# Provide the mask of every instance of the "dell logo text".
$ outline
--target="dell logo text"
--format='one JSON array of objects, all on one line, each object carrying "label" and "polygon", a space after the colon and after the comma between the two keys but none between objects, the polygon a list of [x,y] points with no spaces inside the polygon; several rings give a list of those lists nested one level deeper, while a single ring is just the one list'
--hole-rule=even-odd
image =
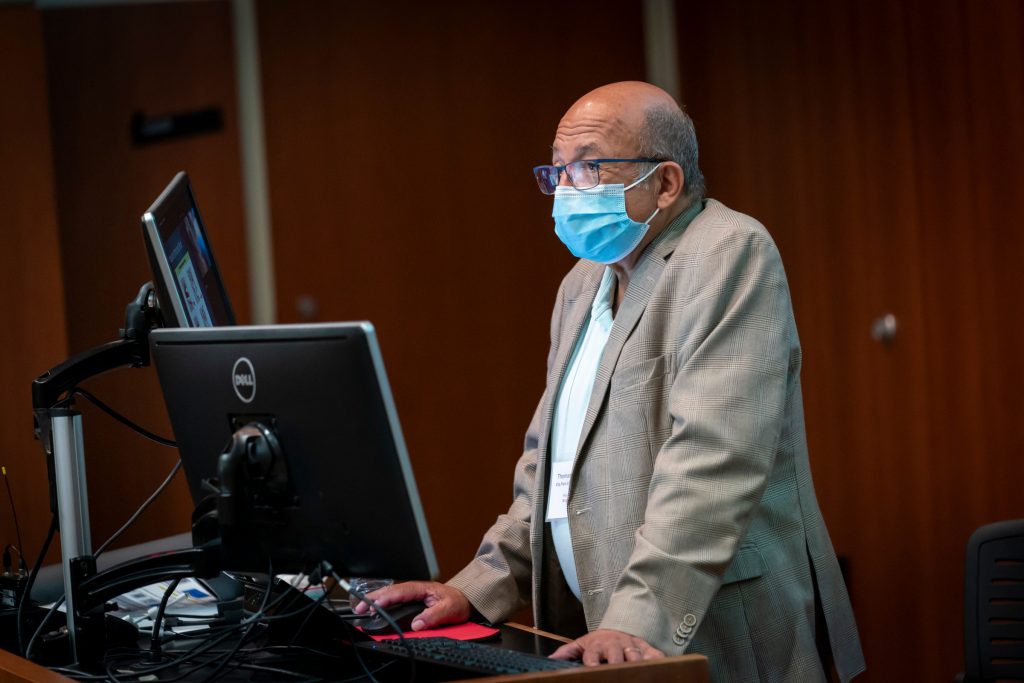
[{"label": "dell logo text", "polygon": [[232,369],[232,385],[235,392],[239,399],[245,403],[250,403],[254,399],[256,391],[256,380],[255,371],[251,362],[247,357],[240,357],[235,363]]}]

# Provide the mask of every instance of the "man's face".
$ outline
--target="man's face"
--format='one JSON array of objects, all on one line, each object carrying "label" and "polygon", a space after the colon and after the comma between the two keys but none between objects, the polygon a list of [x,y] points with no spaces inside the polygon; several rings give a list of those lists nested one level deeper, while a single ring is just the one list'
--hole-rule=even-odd
[{"label": "man's face", "polygon": [[[618,102],[608,102],[597,98],[580,102],[573,106],[560,121],[552,148],[552,164],[562,165],[578,160],[604,158],[634,158],[638,156],[638,134],[642,121],[640,112],[630,112],[629,108]],[[626,211],[632,219],[640,222],[647,220],[656,208],[656,198],[651,190],[640,185],[626,193]],[[608,163],[600,166],[600,184],[631,184],[638,176],[638,163]],[[570,182],[563,172],[559,183],[568,186]]]}]

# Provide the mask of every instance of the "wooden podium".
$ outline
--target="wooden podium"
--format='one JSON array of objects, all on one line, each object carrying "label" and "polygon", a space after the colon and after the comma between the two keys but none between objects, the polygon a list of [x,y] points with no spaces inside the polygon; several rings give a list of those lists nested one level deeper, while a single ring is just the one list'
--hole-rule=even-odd
[{"label": "wooden podium", "polygon": [[[618,683],[626,678],[631,683],[708,683],[708,660],[702,655],[692,654],[647,661],[535,673],[498,676],[467,679],[477,683],[520,683],[549,680],[559,683]],[[0,649],[0,683],[74,683],[73,680],[6,651]],[[510,625],[546,638],[565,639],[520,625]],[[196,679],[202,679],[205,674],[199,671]]]},{"label": "wooden podium", "polygon": [[560,683],[619,683],[624,680],[634,683],[708,683],[708,659],[702,655],[693,654],[639,662],[560,670],[551,672],[522,674],[469,679],[475,683],[517,683],[531,681],[551,680]]},{"label": "wooden podium", "polygon": [[4,683],[24,683],[32,682],[49,683],[54,682],[75,683],[70,679],[24,659],[15,654],[0,649],[0,680]]}]

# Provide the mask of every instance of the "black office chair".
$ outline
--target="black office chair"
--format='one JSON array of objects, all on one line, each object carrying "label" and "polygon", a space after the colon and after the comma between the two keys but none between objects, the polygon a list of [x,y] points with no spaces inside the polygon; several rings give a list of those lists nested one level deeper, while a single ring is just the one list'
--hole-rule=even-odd
[{"label": "black office chair", "polygon": [[1024,680],[1024,519],[988,524],[977,529],[969,539],[966,552],[964,607],[965,616],[964,645],[965,673],[956,678],[965,683],[981,683],[1001,680]]}]

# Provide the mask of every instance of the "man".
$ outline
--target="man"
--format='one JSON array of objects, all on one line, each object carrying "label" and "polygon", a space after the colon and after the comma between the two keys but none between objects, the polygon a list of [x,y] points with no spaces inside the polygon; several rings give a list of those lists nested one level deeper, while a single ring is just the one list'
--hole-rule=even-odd
[{"label": "man", "polygon": [[538,627],[578,637],[553,655],[593,665],[695,652],[707,655],[714,681],[804,681],[851,678],[864,669],[853,613],[810,479],[799,382],[801,356],[786,279],[777,249],[762,224],[705,198],[692,123],[667,93],[646,83],[625,82],[601,87],[578,100],[561,120],[555,136],[552,165],[534,169],[542,192],[554,195],[555,233],[580,260],[563,281],[554,306],[546,390],[526,436],[525,451],[516,468],[513,506],[486,533],[475,560],[447,583],[409,582],[373,593],[380,605],[423,599],[428,606],[412,623],[415,630],[469,618],[473,609],[493,623],[506,619],[530,599]]}]

